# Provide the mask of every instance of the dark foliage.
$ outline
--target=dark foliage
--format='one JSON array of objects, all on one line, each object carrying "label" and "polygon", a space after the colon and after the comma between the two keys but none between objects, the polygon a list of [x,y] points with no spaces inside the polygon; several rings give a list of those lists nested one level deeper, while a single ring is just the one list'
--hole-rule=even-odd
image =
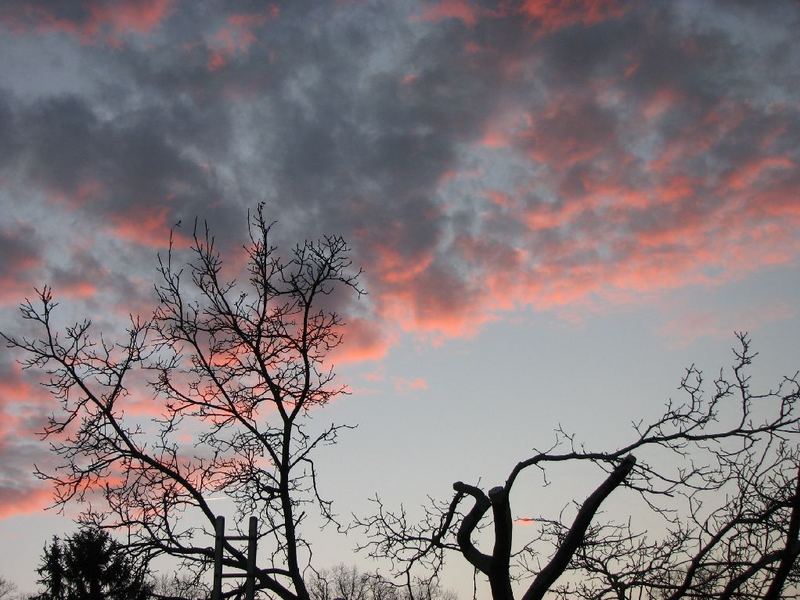
[{"label": "dark foliage", "polygon": [[147,569],[142,565],[138,565],[128,557],[123,547],[111,538],[106,531],[93,528],[84,528],[62,541],[55,537],[50,544],[45,546],[40,567],[36,570],[40,577],[39,582],[45,590],[37,596],[38,600],[146,600],[150,593],[150,586],[146,583]]}]

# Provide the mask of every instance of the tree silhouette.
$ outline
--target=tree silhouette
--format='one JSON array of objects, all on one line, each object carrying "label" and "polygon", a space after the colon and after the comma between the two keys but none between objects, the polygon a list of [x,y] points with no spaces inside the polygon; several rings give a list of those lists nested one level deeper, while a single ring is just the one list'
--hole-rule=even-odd
[{"label": "tree silhouette", "polygon": [[2,577],[0,577],[0,600],[10,600],[13,596],[16,590],[16,585]]},{"label": "tree silhouette", "polygon": [[[718,375],[710,395],[704,395],[702,372],[691,366],[679,386],[686,398],[682,403],[669,402],[663,415],[652,423],[636,422],[633,441],[610,451],[593,451],[576,442],[574,436],[559,428],[554,446],[514,465],[503,484],[485,491],[479,486],[456,481],[452,499],[426,506],[424,520],[412,523],[404,511],[392,511],[376,497],[377,513],[358,522],[370,538],[362,547],[374,557],[391,559],[396,574],[410,580],[415,572],[435,581],[449,552],[461,555],[489,584],[493,600],[513,600],[517,581],[522,600],[536,600],[547,597],[597,599],[762,598],[769,600],[800,597],[800,539],[800,431],[797,410],[800,388],[798,375],[784,378],[775,389],[760,394],[752,391],[747,370],[754,357],[747,335],[740,334],[731,376]],[[549,470],[576,464],[594,465],[604,475],[600,482],[587,483],[587,496],[555,516],[525,517],[527,540],[514,547],[511,496],[514,484],[529,469],[538,470],[546,483]],[[615,499],[608,506],[620,520],[601,520],[599,510],[612,493]],[[647,514],[650,531],[634,527],[630,514]],[[535,509],[535,500],[525,499],[526,509]]]},{"label": "tree silhouette", "polygon": [[150,586],[145,583],[147,571],[144,566],[135,564],[126,554],[122,546],[110,538],[108,532],[93,528],[84,528],[75,534],[66,538],[63,544],[56,536],[49,546],[45,545],[41,566],[36,570],[40,577],[39,582],[45,589],[37,598],[41,600],[144,600],[150,596]]},{"label": "tree silhouette", "polygon": [[312,600],[455,600],[455,594],[443,590],[437,585],[428,585],[428,582],[418,582],[409,590],[403,586],[398,586],[377,573],[370,573],[360,572],[356,567],[337,566],[314,573],[310,579],[308,587]]},{"label": "tree silhouette", "polygon": [[[27,353],[23,366],[45,372],[48,386],[62,408],[51,419],[44,432],[61,463],[56,470],[37,474],[53,483],[58,507],[77,500],[87,506],[79,520],[122,532],[128,553],[145,561],[164,554],[182,559],[185,570],[200,575],[212,562],[215,513],[208,499],[224,495],[235,502],[239,519],[255,514],[260,520],[257,587],[286,600],[310,598],[302,575],[311,553],[300,530],[310,508],[316,508],[325,520],[334,520],[329,503],[319,494],[313,453],[321,446],[335,443],[342,426],[333,424],[321,430],[308,429],[308,412],[347,390],[334,383],[334,373],[323,364],[328,353],[340,343],[342,322],[336,311],[335,289],[360,293],[346,243],[337,236],[297,245],[284,259],[270,240],[271,227],[260,208],[249,219],[249,241],[244,248],[247,261],[247,281],[240,282],[222,277],[222,261],[208,228],[195,228],[189,260],[179,265],[172,241],[167,255],[159,258],[158,306],[150,319],[132,318],[125,337],[115,345],[94,334],[89,319],[58,331],[53,315],[57,305],[49,288],[42,289],[36,302],[26,301],[21,307],[23,319],[38,328],[34,337],[3,336],[9,346]],[[125,413],[130,399],[144,399],[137,383],[146,378],[161,411],[148,428]],[[226,541],[224,563],[227,569],[246,569],[246,557],[236,546]]]},{"label": "tree silhouette", "polygon": [[211,590],[205,581],[198,581],[196,578],[179,573],[167,574],[162,573],[158,576],[153,578],[151,589],[151,597],[155,600],[193,600],[211,597]]},{"label": "tree silhouette", "polygon": [[64,557],[61,543],[58,537],[54,537],[49,547],[45,545],[41,566],[36,570],[40,576],[39,583],[44,586],[45,590],[40,596],[42,599],[51,600],[65,600],[64,563]]}]

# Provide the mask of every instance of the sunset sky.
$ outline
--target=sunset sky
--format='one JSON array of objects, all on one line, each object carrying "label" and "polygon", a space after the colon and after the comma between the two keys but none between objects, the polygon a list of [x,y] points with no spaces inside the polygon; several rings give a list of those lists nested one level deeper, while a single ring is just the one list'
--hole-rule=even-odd
[{"label": "sunset sky", "polygon": [[[157,259],[177,221],[176,246],[185,249],[194,218],[207,219],[233,269],[240,265],[247,211],[263,200],[281,246],[330,233],[349,240],[368,295],[346,307],[345,345],[334,359],[340,379],[353,393],[322,410],[319,419],[359,424],[322,458],[323,482],[340,515],[364,512],[376,491],[391,505],[418,506],[429,495],[446,498],[453,480],[497,482],[535,446],[547,446],[558,423],[599,447],[623,443],[631,420],[655,415],[677,387],[684,367],[694,363],[712,375],[729,362],[734,330],[748,330],[760,355],[753,384],[766,388],[800,367],[800,262],[800,3],[795,1],[449,0],[226,1],[222,0],[2,0],[0,21],[0,329],[21,331],[16,305],[44,282],[52,286],[66,319],[89,315],[101,330],[116,332],[129,313],[148,314]],[[72,531],[70,517],[41,512],[51,494],[30,472],[53,461],[36,433],[55,402],[4,351],[0,357],[0,575],[33,592],[40,549],[51,535]],[[318,542],[320,563],[369,563],[349,552],[354,540],[325,533]],[[590,482],[565,482],[555,507],[591,491]],[[535,496],[514,499],[517,519],[542,511]],[[450,586],[469,594],[457,575]]]}]

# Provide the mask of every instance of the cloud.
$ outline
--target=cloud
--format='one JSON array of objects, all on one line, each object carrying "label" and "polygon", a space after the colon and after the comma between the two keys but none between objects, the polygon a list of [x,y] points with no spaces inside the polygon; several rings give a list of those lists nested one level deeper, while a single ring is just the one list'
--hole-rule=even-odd
[{"label": "cloud", "polygon": [[27,400],[32,400],[34,397],[33,389],[28,379],[24,377],[21,367],[17,362],[0,362],[0,406],[9,406]]},{"label": "cloud", "polygon": [[40,32],[61,32],[76,36],[84,45],[103,41],[117,46],[121,43],[120,36],[131,33],[148,34],[161,23],[170,13],[173,7],[173,0],[78,0],[68,3],[50,0],[12,0],[4,3],[0,13],[0,21],[14,32],[21,33],[29,31]]},{"label": "cloud", "polygon": [[387,334],[373,319],[351,318],[346,323],[342,332],[342,343],[332,354],[330,358],[331,362],[338,364],[355,363],[369,361],[376,361],[384,358],[389,351],[392,341]]},{"label": "cloud", "polygon": [[[356,309],[344,307],[352,324],[337,360],[377,359],[405,332],[435,339],[473,334],[488,322],[523,306],[538,309],[629,301],[638,295],[690,285],[712,285],[744,277],[763,266],[793,263],[798,253],[796,200],[798,111],[787,82],[796,65],[789,25],[798,21],[797,9],[758,12],[737,4],[734,20],[723,6],[711,3],[704,11],[682,4],[636,5],[598,1],[489,3],[450,1],[409,4],[324,6],[278,3],[250,11],[219,2],[206,9],[153,3],[148,17],[129,30],[151,34],[146,45],[130,43],[101,56],[75,41],[73,49],[89,65],[84,94],[46,94],[24,101],[11,93],[2,94],[0,128],[12,148],[0,161],[5,177],[42,194],[47,205],[85,223],[97,249],[74,255],[71,277],[47,255],[43,263],[68,294],[89,299],[113,289],[138,290],[153,276],[144,267],[166,243],[171,225],[201,213],[219,234],[224,252],[234,254],[245,207],[265,198],[279,223],[275,240],[284,248],[294,239],[339,232],[351,241],[370,296]],[[12,296],[31,278],[27,272],[10,270]],[[89,2],[62,18],[90,23]],[[755,29],[768,32],[755,41],[746,37]],[[126,293],[117,293],[118,309],[125,310]],[[124,28],[107,21],[97,31]],[[186,228],[177,237],[185,246]]]},{"label": "cloud", "polygon": [[12,484],[7,485],[0,481],[0,519],[10,518],[16,516],[28,514],[38,513],[48,506],[49,506],[52,500],[52,491],[49,486],[42,485],[26,487],[18,487]]},{"label": "cloud", "polygon": [[32,472],[34,463],[42,465],[49,464],[52,460],[46,448],[36,442],[35,435],[45,421],[49,407],[48,403],[49,395],[24,375],[17,363],[7,362],[7,357],[0,364],[0,458],[0,519],[37,512],[49,504],[51,497],[51,490],[34,479]]},{"label": "cloud", "polygon": [[[631,3],[595,0],[548,2],[458,0],[369,3],[258,3],[82,0],[71,2],[9,0],[0,9],[1,43],[23,47],[26,61],[0,64],[0,192],[3,214],[0,230],[0,301],[8,309],[42,283],[51,283],[74,315],[91,315],[104,330],[125,321],[129,312],[148,312],[157,252],[164,252],[174,223],[177,255],[183,256],[195,215],[207,219],[233,274],[240,266],[245,209],[265,199],[279,248],[324,234],[340,234],[349,240],[368,295],[356,304],[330,299],[348,323],[332,363],[372,362],[379,379],[381,362],[406,335],[432,342],[468,335],[519,310],[548,310],[575,315],[623,304],[636,305],[666,291],[745,280],[766,266],[794,273],[800,253],[800,149],[800,115],[795,84],[800,65],[798,4],[717,2]],[[39,505],[48,493],[30,479],[31,463],[47,464],[47,450],[14,433],[36,431],[51,400],[8,364],[0,369],[0,504],[7,515]],[[680,342],[750,323],[754,327],[793,318],[795,312],[777,302],[758,315],[735,310],[720,316],[701,308],[663,326]],[[157,409],[143,394],[127,399],[130,415],[144,420]],[[404,392],[426,389],[425,379],[386,376],[386,384]],[[2,318],[16,328],[18,317],[7,311]]]},{"label": "cloud", "polygon": [[0,228],[0,255],[3,259],[0,263],[0,303],[7,304],[18,304],[25,295],[30,293],[34,280],[32,276],[42,264],[39,244],[34,227],[27,224],[16,224],[18,225]]},{"label": "cloud", "polygon": [[457,19],[461,21],[466,25],[470,27],[474,27],[478,19],[478,10],[474,5],[466,0],[439,0],[423,7],[422,12],[417,16],[413,17],[414,20],[434,22],[438,22],[445,19]]},{"label": "cloud", "polygon": [[608,19],[619,18],[625,11],[624,4],[618,0],[525,0],[520,7],[520,12],[527,18],[536,23],[539,29],[544,32],[551,32],[555,30],[576,25],[590,27]]},{"label": "cloud", "polygon": [[273,3],[268,5],[262,11],[251,13],[236,13],[228,16],[225,24],[216,31],[211,38],[211,48],[208,61],[208,70],[215,71],[224,67],[234,57],[238,54],[247,53],[257,39],[255,31],[261,28],[268,22],[278,17],[280,10],[277,4]]},{"label": "cloud", "polygon": [[421,377],[412,378],[394,377],[393,380],[394,389],[399,393],[406,394],[412,392],[427,390],[429,386],[427,381]]},{"label": "cloud", "polygon": [[669,318],[658,328],[658,332],[674,347],[684,347],[697,340],[706,337],[729,339],[733,331],[755,332],[769,324],[797,318],[797,309],[784,302],[772,302],[755,304],[746,308],[733,308],[701,310],[696,308],[687,308],[678,316]]}]

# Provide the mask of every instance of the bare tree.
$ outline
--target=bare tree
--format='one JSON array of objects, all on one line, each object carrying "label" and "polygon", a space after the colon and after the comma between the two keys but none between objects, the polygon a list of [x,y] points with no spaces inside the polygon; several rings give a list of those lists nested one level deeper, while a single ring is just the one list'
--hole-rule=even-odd
[{"label": "bare tree", "polygon": [[[257,587],[285,600],[310,598],[302,575],[311,553],[301,530],[309,509],[317,508],[323,519],[334,520],[329,503],[318,492],[314,453],[320,446],[335,443],[342,426],[333,425],[314,431],[307,413],[346,391],[323,363],[328,353],[340,343],[342,319],[332,308],[336,288],[361,294],[345,241],[337,236],[300,244],[284,259],[270,240],[271,227],[260,208],[249,219],[250,238],[246,246],[248,280],[242,283],[222,277],[222,262],[208,227],[195,229],[189,264],[177,265],[172,243],[168,255],[159,258],[158,307],[150,319],[132,318],[124,340],[114,344],[95,334],[88,319],[58,331],[53,317],[57,305],[48,286],[40,290],[38,299],[21,305],[23,319],[38,328],[33,337],[3,336],[8,346],[24,351],[23,367],[46,373],[46,384],[61,406],[43,432],[60,462],[56,470],[36,474],[54,485],[58,507],[73,501],[85,503],[80,521],[118,531],[131,554],[146,560],[165,554],[182,559],[186,567],[200,574],[211,562],[215,513],[210,498],[224,495],[236,503],[240,520],[253,513],[261,520]],[[143,392],[135,384],[145,378],[162,413],[147,428],[126,414],[127,399]],[[246,556],[227,541],[224,564],[229,568],[246,568]],[[183,518],[189,510],[200,520]]]},{"label": "bare tree", "polygon": [[[451,500],[429,504],[422,522],[412,522],[404,511],[391,511],[376,497],[377,513],[359,521],[369,538],[362,548],[375,557],[391,559],[396,574],[410,580],[414,573],[436,580],[449,551],[461,555],[489,584],[494,600],[510,600],[515,597],[515,581],[523,600],[537,600],[545,597],[598,599],[759,598],[772,599],[798,597],[800,539],[800,433],[797,409],[800,387],[797,374],[783,379],[777,388],[763,393],[752,392],[747,370],[754,356],[747,335],[740,334],[731,376],[720,373],[709,395],[704,394],[702,373],[693,366],[688,369],[680,385],[685,401],[668,404],[662,417],[649,424],[636,423],[634,440],[612,451],[591,451],[576,442],[574,436],[559,428],[554,446],[514,465],[503,484],[485,491],[480,486],[456,482]],[[547,470],[572,463],[593,464],[604,476],[582,501],[572,503],[560,515],[525,518],[534,534],[519,547],[512,545],[513,522],[510,498],[515,482],[531,468],[538,470],[547,484]],[[635,527],[630,519],[601,520],[599,509],[612,493],[611,510],[638,504],[649,513],[650,532]],[[480,550],[481,541],[490,546],[489,552]]]},{"label": "bare tree", "polygon": [[409,589],[404,586],[398,586],[379,574],[360,572],[357,568],[338,565],[330,569],[315,572],[309,582],[309,590],[312,600],[455,600],[455,595],[448,591],[443,590],[436,584],[425,581],[418,581]]},{"label": "bare tree", "polygon": [[161,574],[153,578],[151,586],[152,587],[151,596],[154,600],[194,600],[211,598],[211,590],[204,582],[195,580],[195,578],[177,573],[172,574]]},{"label": "bare tree", "polygon": [[17,589],[15,584],[0,576],[0,600],[11,600],[16,592]]}]

